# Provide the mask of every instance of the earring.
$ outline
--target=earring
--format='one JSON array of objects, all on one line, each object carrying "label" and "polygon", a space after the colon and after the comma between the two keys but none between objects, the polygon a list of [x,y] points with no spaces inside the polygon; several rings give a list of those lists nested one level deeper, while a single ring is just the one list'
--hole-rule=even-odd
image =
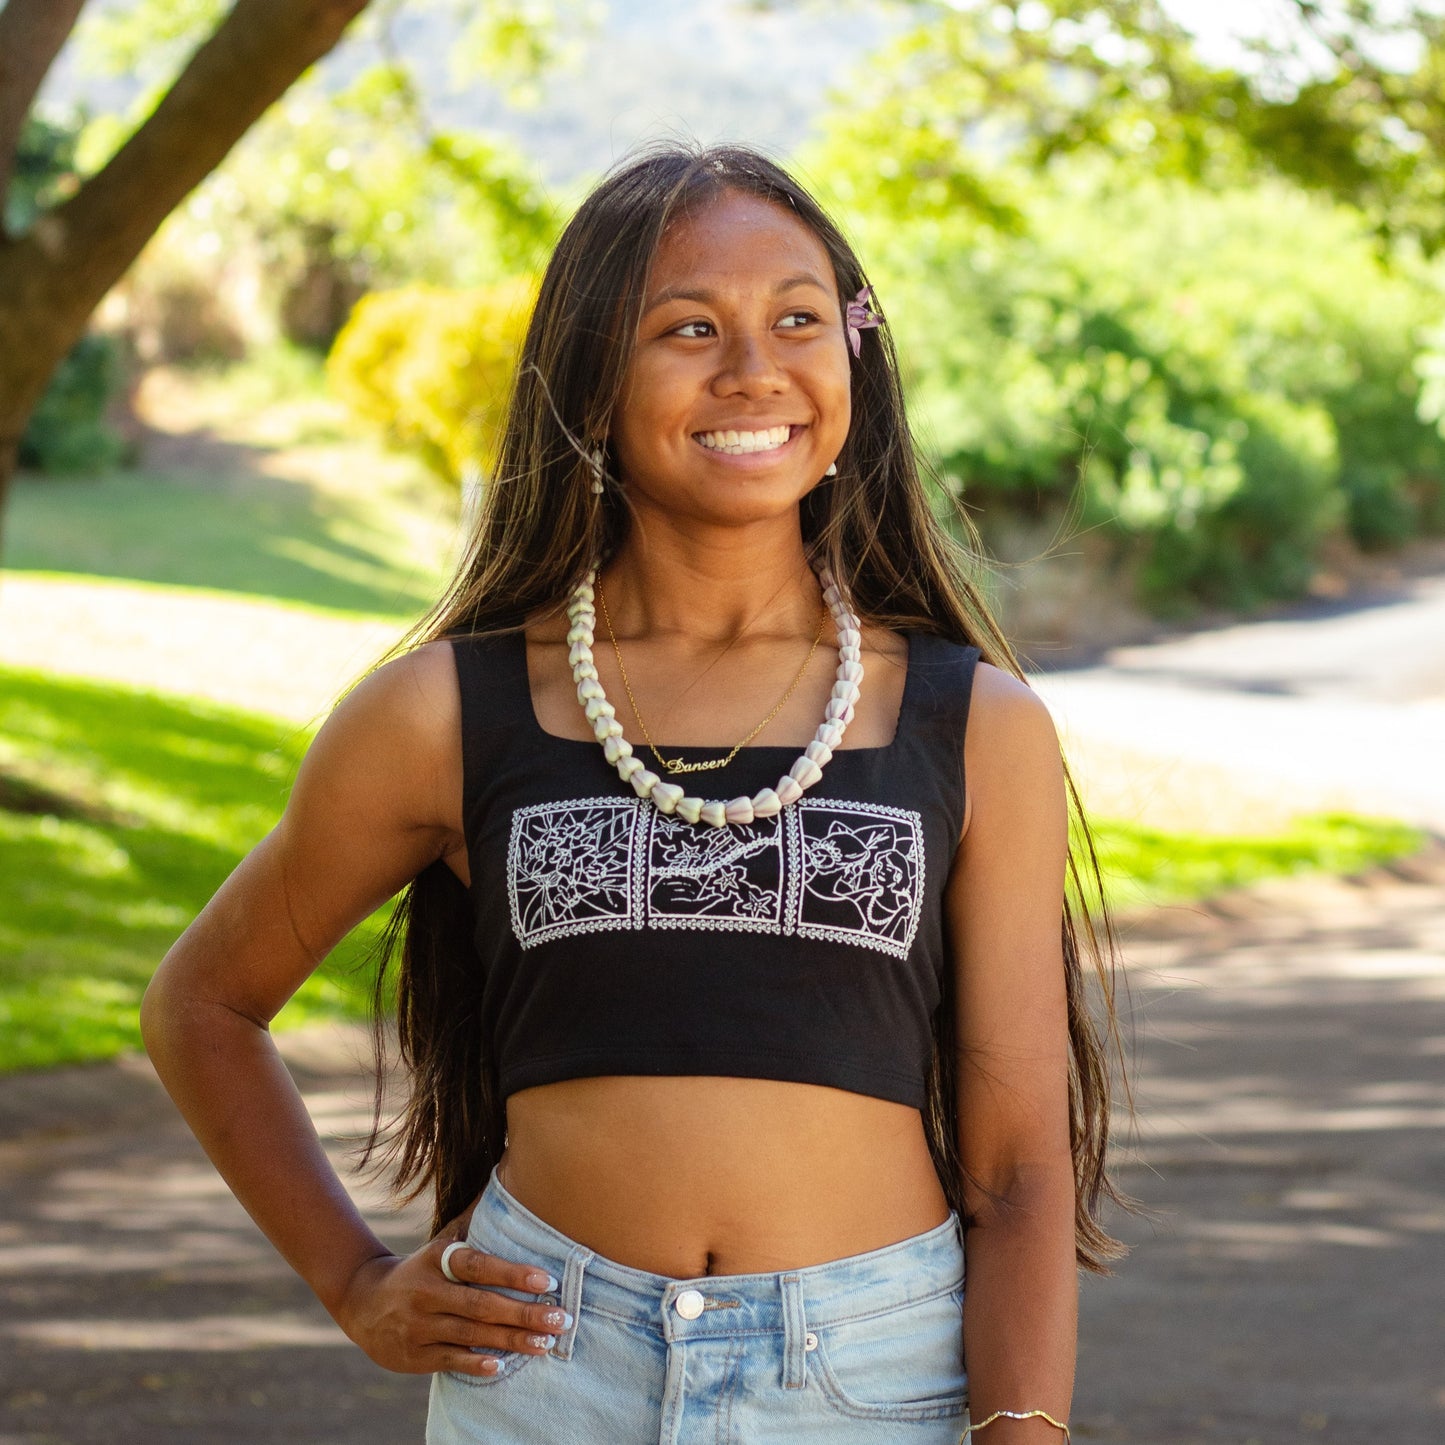
[{"label": "earring", "polygon": [[824,475],[829,478],[836,477],[838,473],[837,463],[832,461],[827,468]]},{"label": "earring", "polygon": [[604,482],[605,471],[604,466],[604,453],[603,448],[600,444],[596,444],[587,452],[587,459],[589,466],[593,473],[593,479],[591,485],[591,492],[595,495],[602,495],[605,491]]}]

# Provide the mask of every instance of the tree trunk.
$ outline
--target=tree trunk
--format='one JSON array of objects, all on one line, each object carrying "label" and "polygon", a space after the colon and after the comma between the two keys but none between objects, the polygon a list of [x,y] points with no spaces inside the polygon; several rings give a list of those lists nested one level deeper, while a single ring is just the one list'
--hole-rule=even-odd
[{"label": "tree trunk", "polygon": [[10,487],[16,468],[18,456],[18,442],[6,442],[0,439],[0,545],[3,545],[3,526],[4,510],[7,505]]},{"label": "tree trunk", "polygon": [[0,228],[3,228],[3,204],[13,176],[16,146],[35,95],[84,7],[86,0],[9,0],[0,11]]},{"label": "tree trunk", "polygon": [[88,180],[73,197],[41,217],[24,237],[0,240],[0,506],[24,426],[55,368],[81,334],[95,306],[124,273],[168,214],[219,164],[249,127],[308,67],[332,48],[369,0],[237,0],[229,14],[193,56],[159,106],[102,170]]}]

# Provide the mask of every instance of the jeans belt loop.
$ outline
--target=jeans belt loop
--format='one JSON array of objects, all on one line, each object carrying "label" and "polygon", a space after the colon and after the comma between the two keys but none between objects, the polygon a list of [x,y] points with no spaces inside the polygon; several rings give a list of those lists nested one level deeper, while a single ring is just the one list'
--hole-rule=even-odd
[{"label": "jeans belt loop", "polygon": [[578,1248],[570,1252],[566,1260],[560,1293],[560,1304],[563,1309],[572,1315],[573,1321],[571,1328],[556,1336],[556,1342],[550,1354],[552,1358],[567,1361],[571,1358],[581,1314],[581,1301],[585,1269],[593,1256],[590,1250]]},{"label": "jeans belt loop", "polygon": [[803,1389],[806,1383],[806,1343],[807,1325],[803,1301],[802,1282],[797,1274],[781,1276],[782,1307],[784,1327],[783,1376],[782,1382],[784,1389]]}]

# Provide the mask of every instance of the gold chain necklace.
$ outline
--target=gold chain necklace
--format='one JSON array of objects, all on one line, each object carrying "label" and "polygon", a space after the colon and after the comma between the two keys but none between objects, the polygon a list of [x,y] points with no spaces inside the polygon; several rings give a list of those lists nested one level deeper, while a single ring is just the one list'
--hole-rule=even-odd
[{"label": "gold chain necklace", "polygon": [[630,704],[648,746],[659,765],[671,775],[715,770],[724,767],[732,761],[740,751],[771,723],[799,686],[823,635],[828,615],[826,603],[821,607],[819,628],[808,654],[789,687],[768,715],[723,758],[696,762],[686,762],[679,758],[670,760],[663,757],[652,739],[638,708],[613,629],[599,578],[596,587],[597,599],[601,607],[604,622]]}]

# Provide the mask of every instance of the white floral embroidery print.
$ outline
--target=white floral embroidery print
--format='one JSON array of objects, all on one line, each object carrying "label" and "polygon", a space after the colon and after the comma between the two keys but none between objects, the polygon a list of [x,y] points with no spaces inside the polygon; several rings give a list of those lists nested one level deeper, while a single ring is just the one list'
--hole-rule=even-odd
[{"label": "white floral embroidery print", "polygon": [[524,947],[557,936],[632,925],[630,863],[633,834],[639,821],[637,805],[600,799],[595,802],[523,809],[515,813],[508,854],[508,879],[513,930]]},{"label": "white floral embroidery print", "polygon": [[772,819],[718,829],[693,827],[638,800],[585,799],[527,807],[514,812],[508,855],[508,882],[513,930],[522,947],[600,929],[699,928],[795,935],[877,948],[895,957],[906,957],[919,925],[925,874],[922,819],[916,812],[878,805],[806,799]]}]

